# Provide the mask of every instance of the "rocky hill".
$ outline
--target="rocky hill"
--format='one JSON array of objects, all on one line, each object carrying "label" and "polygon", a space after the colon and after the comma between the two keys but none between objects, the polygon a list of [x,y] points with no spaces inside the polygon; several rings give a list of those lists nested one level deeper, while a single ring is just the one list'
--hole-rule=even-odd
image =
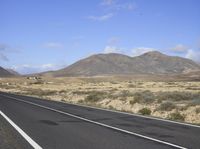
[{"label": "rocky hill", "polygon": [[43,74],[57,77],[72,76],[86,76],[109,75],[122,75],[139,74],[179,74],[200,70],[200,65],[189,59],[173,56],[169,56],[161,53],[157,51],[152,51],[136,57],[131,57],[126,55],[113,53],[107,54],[100,54],[94,55],[84,59],[80,60],[73,64],[63,69],[56,71],[43,73]]}]

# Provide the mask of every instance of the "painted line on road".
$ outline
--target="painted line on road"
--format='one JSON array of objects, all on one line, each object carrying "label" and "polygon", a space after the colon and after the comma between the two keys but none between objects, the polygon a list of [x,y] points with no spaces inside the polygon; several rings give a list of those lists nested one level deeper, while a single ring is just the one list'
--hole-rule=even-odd
[{"label": "painted line on road", "polygon": [[65,112],[58,110],[45,106],[38,104],[28,101],[27,101],[17,98],[5,95],[2,95],[2,96],[12,99],[22,102],[33,105],[52,111],[73,117],[77,119],[78,119],[91,123],[101,126],[111,129],[119,131],[125,133],[139,137],[145,139],[159,143],[167,145],[173,147],[180,149],[186,149],[188,148],[184,147],[174,144],[164,141],[153,138],[146,136],[136,133],[122,129],[115,127],[105,124],[91,120],[75,115]]},{"label": "painted line on road", "polygon": [[[94,107],[87,105],[78,104],[66,102],[60,101],[52,101],[55,102],[62,103],[71,105],[83,107],[88,108],[99,110],[106,111],[110,112],[123,114],[137,117],[148,119],[160,121],[166,122],[170,123],[175,124],[186,126],[194,127],[196,128],[200,128],[200,126],[188,123],[186,123],[175,121],[164,119],[155,117],[142,115],[131,113],[124,112],[120,111],[112,110],[98,107]],[[36,97],[26,96],[21,95],[24,97],[28,97],[35,98],[38,100],[40,99],[41,101],[41,99]],[[44,102],[45,100],[46,99],[42,99]],[[1,95],[4,96],[8,96],[6,95]],[[14,93],[13,95],[15,95]],[[10,95],[9,97],[11,97]],[[47,99],[46,101],[48,101]]]},{"label": "painted line on road", "polygon": [[35,149],[41,149],[43,148],[39,145],[32,139],[19,127],[8,117],[1,111],[0,110],[0,115],[2,115],[12,126],[13,127],[17,130],[26,141]]},{"label": "painted line on road", "polygon": [[123,114],[137,117],[149,119],[160,121],[171,123],[182,125],[193,127],[200,128],[200,126],[187,123],[179,122],[165,119],[153,117],[141,115],[137,114],[124,112],[120,111],[118,111],[107,109],[102,108],[98,107],[94,107],[86,105],[82,105],[78,104],[65,102],[61,101],[54,101],[56,102],[60,102],[66,104],[77,106],[88,108],[102,110],[102,111],[106,111],[110,112]]}]

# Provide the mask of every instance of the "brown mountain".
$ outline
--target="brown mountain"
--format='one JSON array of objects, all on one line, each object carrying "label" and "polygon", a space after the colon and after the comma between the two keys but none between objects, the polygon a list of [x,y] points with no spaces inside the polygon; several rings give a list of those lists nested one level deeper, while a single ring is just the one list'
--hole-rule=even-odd
[{"label": "brown mountain", "polygon": [[180,74],[192,71],[200,70],[200,65],[195,63],[191,60],[179,57],[171,56],[166,55],[156,51],[151,51],[153,52],[148,52],[140,56],[134,57],[132,57],[120,54],[113,53],[107,54],[97,54],[81,60],[63,69],[57,71],[44,73],[44,74],[58,77],[67,76],[89,76],[104,75],[108,75],[141,74]]},{"label": "brown mountain", "polygon": [[11,77],[15,75],[13,74],[7,70],[1,67],[0,68],[0,77]]}]

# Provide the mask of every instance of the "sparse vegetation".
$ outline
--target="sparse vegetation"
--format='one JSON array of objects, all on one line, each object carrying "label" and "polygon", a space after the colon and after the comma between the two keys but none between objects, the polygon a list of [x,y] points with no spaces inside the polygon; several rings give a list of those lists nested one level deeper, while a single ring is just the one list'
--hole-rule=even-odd
[{"label": "sparse vegetation", "polygon": [[176,108],[175,104],[171,102],[163,102],[165,103],[161,103],[159,107],[158,106],[157,110],[164,111],[170,111]]},{"label": "sparse vegetation", "polygon": [[189,102],[188,106],[196,106],[200,105],[200,97],[198,98],[197,98]]},{"label": "sparse vegetation", "polygon": [[192,100],[198,98],[200,99],[200,94],[198,93],[182,92],[175,91],[173,92],[160,92],[157,97],[158,99],[158,101],[165,101],[163,100],[170,101],[183,101]]},{"label": "sparse vegetation", "polygon": [[98,102],[100,100],[104,99],[106,97],[107,93],[106,92],[95,91],[90,93],[88,93],[90,94],[86,96],[85,101],[86,102],[93,102],[91,103]]},{"label": "sparse vegetation", "polygon": [[176,121],[184,121],[185,120],[185,116],[178,112],[174,112],[174,113],[169,114],[168,119]]},{"label": "sparse vegetation", "polygon": [[115,108],[111,105],[110,104],[108,108],[111,110],[115,110]]},{"label": "sparse vegetation", "polygon": [[154,94],[150,91],[146,90],[147,91],[140,92],[136,92],[134,95],[134,102],[139,103],[144,103],[145,104],[153,102],[155,99],[155,98]]},{"label": "sparse vegetation", "polygon": [[200,112],[200,107],[198,109],[197,107],[195,111],[198,115]]},{"label": "sparse vegetation", "polygon": [[49,90],[35,89],[27,89],[26,92],[28,95],[32,95],[45,96],[49,96],[54,95],[58,92],[55,90]]},{"label": "sparse vegetation", "polygon": [[[0,79],[0,90],[3,91],[26,95],[34,96],[46,99],[83,104],[86,104],[94,106],[100,106],[100,107],[128,112],[132,112],[147,115],[150,113],[150,115],[160,117],[166,117],[173,120],[183,120],[183,117],[187,122],[194,123],[200,123],[199,115],[200,97],[200,90],[198,90],[200,82],[149,82],[134,80],[124,80],[125,78],[119,80],[115,78],[110,77],[105,79],[102,77],[96,78],[44,78],[36,80],[35,78],[31,79],[24,78],[16,78]],[[43,83],[32,83],[39,81],[37,80],[45,82]],[[175,110],[179,111],[179,114],[169,114],[172,113],[176,113]],[[143,107],[147,108],[146,111]],[[138,109],[141,109],[140,113]]]},{"label": "sparse vegetation", "polygon": [[143,115],[151,115],[151,110],[148,108],[145,108],[141,109],[137,112]]},{"label": "sparse vegetation", "polygon": [[137,104],[137,101],[133,99],[128,102],[132,105],[134,105],[136,102]]},{"label": "sparse vegetation", "polygon": [[120,97],[124,98],[129,97],[133,95],[130,91],[126,90],[124,90],[120,93]]},{"label": "sparse vegetation", "polygon": [[136,88],[137,86],[133,84],[129,84],[128,87],[129,88]]}]

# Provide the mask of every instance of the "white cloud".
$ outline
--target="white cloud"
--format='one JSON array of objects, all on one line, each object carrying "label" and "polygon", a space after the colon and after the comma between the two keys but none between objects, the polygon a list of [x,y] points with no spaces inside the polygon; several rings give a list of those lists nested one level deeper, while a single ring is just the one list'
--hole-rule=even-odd
[{"label": "white cloud", "polygon": [[100,4],[103,5],[111,5],[115,3],[115,0],[102,0],[104,1]]},{"label": "white cloud", "polygon": [[106,46],[104,50],[103,49],[103,53],[121,53],[121,50],[115,47],[111,46]]},{"label": "white cloud", "polygon": [[188,47],[184,45],[180,44],[177,45],[173,48],[170,49],[177,52],[184,52],[188,50]]},{"label": "white cloud", "polygon": [[135,48],[131,50],[132,56],[138,56],[147,52],[154,51],[160,51],[158,49],[152,48],[140,47],[136,47],[138,48]]},{"label": "white cloud", "polygon": [[190,50],[187,51],[185,57],[193,60],[199,63],[200,63],[200,51],[198,50],[199,51],[195,50],[190,49]]},{"label": "white cloud", "polygon": [[100,4],[103,6],[104,6],[109,9],[114,10],[118,10],[116,11],[121,10],[132,10],[136,8],[136,5],[134,3],[130,2],[125,2],[121,3],[123,2],[119,3],[121,2],[114,0],[102,0],[104,1]]},{"label": "white cloud", "polygon": [[125,10],[132,10],[136,8],[136,6],[134,4],[130,3],[127,3],[123,4],[117,4],[113,6],[113,9],[120,10],[124,9]]},{"label": "white cloud", "polygon": [[43,46],[43,47],[53,49],[59,49],[63,48],[63,44],[58,42],[47,42],[49,43],[45,43]]},{"label": "white cloud", "polygon": [[22,74],[27,74],[36,73],[48,71],[60,69],[66,66],[64,65],[53,64],[49,63],[50,64],[35,65],[24,64],[24,65],[13,66],[10,68]]},{"label": "white cloud", "polygon": [[109,13],[101,16],[88,16],[87,18],[91,20],[98,21],[105,21],[113,17],[115,15],[113,13]]}]

